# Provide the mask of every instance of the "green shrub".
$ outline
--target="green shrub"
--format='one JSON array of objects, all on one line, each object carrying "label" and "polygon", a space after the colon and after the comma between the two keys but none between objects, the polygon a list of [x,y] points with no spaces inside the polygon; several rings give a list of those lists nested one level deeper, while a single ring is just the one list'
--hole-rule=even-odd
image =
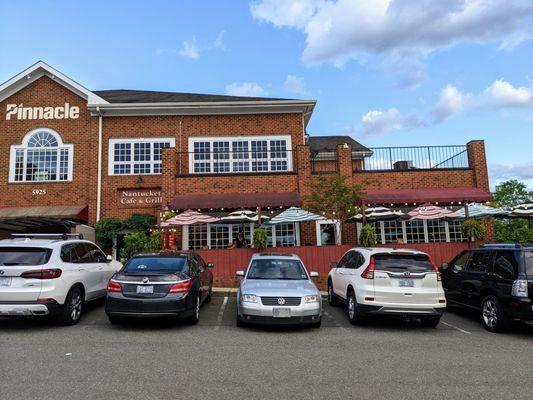
[{"label": "green shrub", "polygon": [[373,227],[369,224],[366,224],[362,226],[360,235],[359,240],[359,244],[364,247],[371,247],[376,245],[377,243],[376,237],[376,233]]},{"label": "green shrub", "polygon": [[461,224],[461,228],[464,238],[471,238],[475,240],[484,240],[486,235],[486,231],[485,227],[483,223],[477,220],[473,219],[467,219]]},{"label": "green shrub", "polygon": [[259,250],[265,249],[267,246],[268,241],[267,238],[267,231],[264,227],[260,227],[255,229],[254,228],[253,237],[253,246]]},{"label": "green shrub", "polygon": [[160,231],[156,231],[152,233],[151,233],[146,246],[146,250],[149,251],[157,251],[162,249],[163,245],[163,241],[162,232]]},{"label": "green shrub", "polygon": [[123,228],[124,222],[116,218],[103,218],[95,224],[96,241],[98,245],[104,252],[108,253],[112,250],[113,246],[113,241],[116,236]]},{"label": "green shrub", "polygon": [[127,230],[143,232],[143,233],[148,234],[149,230],[153,226],[157,223],[157,219],[154,215],[148,214],[132,214],[124,223],[124,229]]},{"label": "green shrub", "polygon": [[148,238],[145,233],[139,232],[132,232],[124,235],[124,247],[120,250],[120,255],[122,259],[127,260],[135,254],[139,253],[145,250],[147,246],[148,242]]}]

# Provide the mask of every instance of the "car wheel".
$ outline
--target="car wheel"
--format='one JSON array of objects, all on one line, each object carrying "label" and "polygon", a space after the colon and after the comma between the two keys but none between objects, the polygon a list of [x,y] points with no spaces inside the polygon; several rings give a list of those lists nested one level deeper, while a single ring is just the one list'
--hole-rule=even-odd
[{"label": "car wheel", "polygon": [[201,299],[201,295],[199,292],[196,297],[194,309],[194,314],[190,317],[188,319],[188,323],[192,325],[194,325],[198,323],[199,322],[200,314]]},{"label": "car wheel", "polygon": [[482,302],[481,311],[481,317],[482,323],[485,329],[491,332],[504,332],[510,329],[511,325],[511,321],[505,313],[503,309],[499,300],[494,296],[491,295],[484,298]]},{"label": "car wheel", "polygon": [[239,327],[245,327],[246,325],[245,321],[242,320],[238,314],[236,316],[236,326]]},{"label": "car wheel", "polygon": [[328,304],[331,306],[335,307],[339,305],[339,300],[335,297],[333,289],[333,285],[331,280],[328,280],[328,290],[327,294],[328,298]]},{"label": "car wheel", "polygon": [[347,304],[348,318],[352,325],[360,325],[366,322],[363,314],[360,309],[360,307],[357,302],[356,296],[354,292],[350,291],[348,295],[348,306]]},{"label": "car wheel", "polygon": [[80,320],[83,309],[83,305],[84,301],[83,297],[83,293],[81,289],[77,287],[73,287],[69,292],[66,298],[65,303],[60,313],[57,318],[58,323],[65,326],[77,324]]},{"label": "car wheel", "polygon": [[323,320],[319,320],[318,322],[312,324],[311,327],[317,329],[321,327],[322,321]]},{"label": "car wheel", "polygon": [[440,321],[440,317],[424,317],[426,318],[421,318],[421,322],[423,326],[430,328],[436,328],[438,325]]}]

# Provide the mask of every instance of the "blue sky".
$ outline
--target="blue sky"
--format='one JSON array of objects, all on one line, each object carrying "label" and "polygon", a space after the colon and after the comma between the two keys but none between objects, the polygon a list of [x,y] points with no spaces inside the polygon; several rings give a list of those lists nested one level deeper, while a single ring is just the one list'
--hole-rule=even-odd
[{"label": "blue sky", "polygon": [[136,1],[92,1],[88,2],[3,0],[0,5],[0,81],[6,80],[40,58],[92,90],[121,88],[318,99],[318,104],[307,130],[313,135],[348,134],[368,146],[390,146],[463,144],[472,139],[485,139],[492,184],[515,176],[533,186],[533,0],[378,0]]}]

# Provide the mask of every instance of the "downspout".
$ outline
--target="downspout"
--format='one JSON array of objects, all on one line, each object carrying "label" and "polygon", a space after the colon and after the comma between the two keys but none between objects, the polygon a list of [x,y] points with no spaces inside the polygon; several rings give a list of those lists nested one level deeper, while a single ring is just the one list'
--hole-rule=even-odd
[{"label": "downspout", "polygon": [[102,151],[103,145],[102,143],[103,137],[102,133],[103,117],[99,107],[95,107],[99,118],[98,125],[98,154],[97,177],[97,193],[96,216],[96,222],[100,221],[101,217],[101,200],[102,178]]}]

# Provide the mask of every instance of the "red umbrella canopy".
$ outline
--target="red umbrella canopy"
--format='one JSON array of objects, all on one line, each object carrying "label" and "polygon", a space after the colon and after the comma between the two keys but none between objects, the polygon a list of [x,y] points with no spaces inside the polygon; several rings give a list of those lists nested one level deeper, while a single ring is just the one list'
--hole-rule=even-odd
[{"label": "red umbrella canopy", "polygon": [[454,212],[450,210],[433,205],[428,203],[414,209],[407,213],[408,220],[428,220],[445,218],[453,216]]},{"label": "red umbrella canopy", "polygon": [[199,224],[211,223],[219,221],[219,218],[208,215],[189,209],[180,214],[173,217],[161,223],[161,227],[167,227],[188,225]]}]

